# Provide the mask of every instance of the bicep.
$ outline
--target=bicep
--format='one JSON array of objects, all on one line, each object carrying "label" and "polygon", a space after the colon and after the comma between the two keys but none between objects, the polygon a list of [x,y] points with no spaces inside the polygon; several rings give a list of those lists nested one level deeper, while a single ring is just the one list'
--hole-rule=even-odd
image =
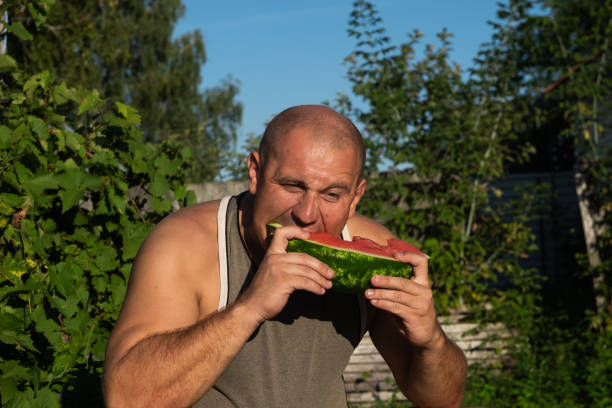
[{"label": "bicep", "polygon": [[[215,296],[215,284],[206,285],[205,281],[208,275],[213,276],[213,271],[206,269],[217,263],[206,259],[212,251],[206,251],[195,254],[191,253],[189,246],[180,241],[168,240],[168,236],[163,233],[146,240],[134,263],[124,303],[116,325],[109,340],[106,357],[111,363],[123,357],[135,344],[152,335],[171,331],[195,324],[202,316],[201,302]],[[214,304],[211,300],[205,304]]]}]

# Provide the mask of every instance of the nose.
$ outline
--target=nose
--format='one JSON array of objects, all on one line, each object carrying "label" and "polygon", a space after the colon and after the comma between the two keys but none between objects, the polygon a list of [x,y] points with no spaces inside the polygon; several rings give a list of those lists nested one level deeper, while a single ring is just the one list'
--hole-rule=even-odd
[{"label": "nose", "polygon": [[297,226],[304,227],[312,224],[316,222],[319,208],[319,204],[317,195],[313,192],[305,192],[300,200],[293,208],[292,215],[293,219]]}]

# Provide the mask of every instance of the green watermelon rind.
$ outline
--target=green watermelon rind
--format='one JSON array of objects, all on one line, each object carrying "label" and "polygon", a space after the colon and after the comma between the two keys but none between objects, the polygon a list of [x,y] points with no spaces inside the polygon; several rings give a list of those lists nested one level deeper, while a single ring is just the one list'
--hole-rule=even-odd
[{"label": "green watermelon rind", "polygon": [[287,251],[305,253],[328,265],[335,272],[332,289],[336,291],[353,294],[360,294],[370,287],[370,281],[373,275],[381,275],[408,278],[412,276],[412,265],[389,258],[381,257],[357,251],[336,248],[311,241],[299,239],[292,239],[288,241]]}]

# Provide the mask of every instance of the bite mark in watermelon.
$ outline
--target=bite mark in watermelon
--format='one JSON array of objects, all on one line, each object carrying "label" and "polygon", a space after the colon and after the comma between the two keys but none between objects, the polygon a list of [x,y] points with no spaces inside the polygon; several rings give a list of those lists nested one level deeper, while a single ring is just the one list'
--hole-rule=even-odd
[{"label": "bite mark in watermelon", "polygon": [[[300,252],[309,254],[326,264],[335,271],[332,289],[337,291],[355,294],[362,293],[369,287],[372,276],[377,275],[396,276],[408,278],[412,275],[412,266],[393,258],[393,252],[412,252],[424,255],[421,251],[412,245],[395,238],[388,239],[387,245],[383,246],[369,239],[355,236],[352,241],[345,241],[325,232],[311,232],[308,240],[296,239],[288,240],[287,252]],[[272,228],[281,228],[280,224],[272,223],[268,226]]]}]

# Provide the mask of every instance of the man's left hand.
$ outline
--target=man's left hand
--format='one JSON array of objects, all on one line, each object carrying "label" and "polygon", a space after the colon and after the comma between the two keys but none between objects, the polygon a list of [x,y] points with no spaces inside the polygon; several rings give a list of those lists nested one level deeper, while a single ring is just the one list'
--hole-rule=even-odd
[{"label": "man's left hand", "polygon": [[372,276],[371,283],[373,288],[366,290],[366,297],[374,307],[390,312],[394,316],[398,331],[406,337],[414,346],[427,348],[434,347],[444,336],[437,322],[432,292],[428,276],[428,261],[426,256],[409,252],[398,252],[393,255],[398,260],[413,265],[414,276],[410,279],[378,275]]}]

